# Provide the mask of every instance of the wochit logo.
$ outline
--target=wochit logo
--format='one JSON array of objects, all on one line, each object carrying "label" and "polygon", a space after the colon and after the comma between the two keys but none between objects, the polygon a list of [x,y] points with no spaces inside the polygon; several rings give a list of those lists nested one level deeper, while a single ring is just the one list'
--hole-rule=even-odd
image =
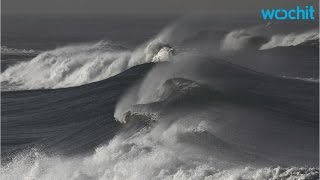
[{"label": "wochit logo", "polygon": [[289,9],[262,9],[261,11],[261,15],[264,21],[265,20],[315,20],[315,10],[313,6],[305,6],[305,8],[301,8],[300,6],[295,7],[297,8]]}]

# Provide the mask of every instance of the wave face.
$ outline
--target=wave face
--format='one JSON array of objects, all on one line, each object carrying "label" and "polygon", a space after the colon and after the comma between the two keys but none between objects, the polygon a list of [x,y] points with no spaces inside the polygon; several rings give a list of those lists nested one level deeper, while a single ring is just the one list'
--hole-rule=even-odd
[{"label": "wave face", "polygon": [[2,78],[3,90],[15,90],[38,89],[52,89],[69,87],[82,85],[97,81],[102,80],[115,75],[131,67],[139,64],[151,62],[166,61],[172,53],[172,49],[170,46],[152,42],[147,46],[141,47],[135,51],[131,51],[121,46],[103,41],[102,42],[67,46],[50,51],[42,52],[30,61],[19,63],[8,68],[1,74]]}]

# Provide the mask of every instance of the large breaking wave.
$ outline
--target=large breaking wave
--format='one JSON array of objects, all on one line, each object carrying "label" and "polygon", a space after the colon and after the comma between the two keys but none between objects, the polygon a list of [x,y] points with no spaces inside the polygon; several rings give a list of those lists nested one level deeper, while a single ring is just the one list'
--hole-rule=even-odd
[{"label": "large breaking wave", "polygon": [[29,61],[16,64],[6,69],[1,75],[2,76],[1,81],[3,84],[3,90],[45,89],[52,89],[77,86],[105,79],[115,75],[133,66],[150,62],[167,61],[173,52],[173,49],[168,45],[155,40],[145,44],[133,51],[121,46],[104,41],[96,43],[91,43],[72,45],[55,49],[56,50],[46,51],[41,53],[31,60]]},{"label": "large breaking wave", "polygon": [[[269,36],[262,33],[265,26],[257,26],[249,28],[231,31],[221,40],[220,49],[214,46],[215,42],[210,42],[213,48],[207,49],[198,44],[192,48],[186,48],[182,51],[178,44],[189,43],[196,40],[202,34],[173,25],[165,29],[154,38],[133,50],[115,43],[104,41],[93,43],[76,44],[58,48],[54,50],[46,51],[42,52],[33,50],[21,50],[9,48],[2,46],[2,54],[28,55],[35,56],[32,60],[15,64],[10,66],[1,73],[2,91],[15,90],[38,89],[53,89],[77,86],[102,80],[120,73],[127,69],[136,65],[152,62],[165,61],[169,61],[171,56],[177,53],[178,50],[181,55],[183,51],[189,54],[207,54],[213,52],[218,55],[220,50],[223,52],[238,51],[250,49],[259,50],[264,50],[282,46],[293,46],[320,39],[317,29],[301,33],[278,34]],[[205,44],[209,40],[202,39],[200,43]]]},{"label": "large breaking wave", "polygon": [[[12,65],[1,74],[5,90],[44,89],[53,89],[83,85],[85,86],[56,90],[3,92],[3,99],[6,106],[3,112],[3,124],[7,127],[4,140],[13,149],[19,151],[12,140],[26,140],[21,152],[4,164],[0,174],[3,179],[41,179],[45,180],[58,179],[83,180],[92,179],[130,179],[134,180],[165,179],[179,180],[184,179],[252,179],[256,180],[267,179],[318,179],[319,174],[318,161],[318,84],[285,77],[277,77],[263,74],[202,53],[196,54],[190,48],[186,53],[176,44],[192,41],[187,30],[175,31],[170,27],[148,42],[132,50],[121,45],[105,41],[72,45],[41,53],[30,61]],[[296,45],[314,39],[315,35],[289,35],[265,37],[254,27],[247,30],[237,30],[229,33],[217,43],[223,52],[251,49],[259,51],[262,46],[274,47]],[[101,124],[108,126],[107,130],[111,132],[119,128],[114,124],[121,125],[120,130],[105,143],[100,144],[92,153],[76,155],[67,157],[41,151],[46,148],[53,149],[57,146],[68,150],[81,149],[101,137]],[[149,73],[144,69],[150,62],[170,61],[166,63],[158,63]],[[121,92],[128,88],[127,80],[135,83],[121,98],[117,99]],[[30,150],[27,145],[32,140],[41,145]]]},{"label": "large breaking wave", "polygon": [[[125,179],[138,180],[161,179],[175,180],[194,179],[218,180],[233,179],[257,180],[270,179],[317,179],[319,175],[318,167],[298,165],[306,162],[302,161],[295,166],[289,166],[282,158],[295,161],[296,155],[307,157],[307,161],[314,158],[308,150],[310,144],[314,143],[314,137],[310,137],[306,142],[300,135],[307,129],[312,134],[306,118],[305,124],[300,126],[295,119],[286,119],[290,113],[281,105],[273,105],[269,111],[263,108],[268,106],[267,100],[257,96],[257,104],[247,104],[250,98],[246,97],[242,100],[233,94],[242,88],[246,89],[248,85],[242,83],[253,75],[256,79],[254,85],[258,82],[263,90],[264,81],[271,81],[268,77],[252,74],[228,65],[218,62],[205,65],[216,75],[223,74],[219,77],[212,77],[210,82],[214,79],[215,90],[211,85],[195,82],[189,74],[194,67],[178,69],[185,63],[172,65],[168,64],[161,64],[149,72],[142,82],[133,86],[119,102],[116,107],[114,117],[124,125],[122,130],[106,144],[99,145],[92,154],[70,157],[54,155],[47,155],[35,149],[19,155],[1,169],[1,175],[3,179],[40,179],[44,180],[59,179],[79,180],[96,179],[112,179],[116,180]],[[91,85],[89,91],[93,86],[102,93],[107,94],[117,91],[111,84],[124,79],[119,78],[110,80],[108,87],[98,83]],[[218,84],[220,78],[232,80],[224,82],[233,85],[236,81],[246,87],[234,87],[226,88],[227,92],[231,89],[237,88],[230,94],[224,94]],[[291,81],[280,79],[276,87],[296,87],[297,84]],[[248,138],[258,147],[251,147],[240,141],[238,145],[229,141],[237,141],[239,137]],[[301,87],[308,91],[310,86],[315,86],[301,81]],[[142,65],[133,70],[138,74],[142,72]],[[244,77],[232,81],[235,74]],[[296,152],[297,148],[306,147],[305,151]],[[274,146],[279,141],[283,142],[278,147]],[[86,90],[83,95],[86,99],[88,95]],[[302,114],[308,113],[298,108]],[[224,138],[224,133],[232,135]],[[282,153],[275,150],[285,149]],[[84,97],[77,97],[76,102]],[[274,160],[282,161],[283,165]],[[186,75],[180,71],[187,71]],[[231,136],[237,133],[238,137]],[[264,141],[259,143],[261,137]],[[61,93],[67,92],[61,89]],[[268,151],[272,150],[271,156]],[[72,90],[77,90],[78,86]],[[279,97],[284,94],[280,93]]]}]

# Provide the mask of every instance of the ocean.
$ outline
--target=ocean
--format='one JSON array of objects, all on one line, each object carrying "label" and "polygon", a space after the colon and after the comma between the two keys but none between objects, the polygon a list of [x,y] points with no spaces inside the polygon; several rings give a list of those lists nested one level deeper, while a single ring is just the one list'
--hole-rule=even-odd
[{"label": "ocean", "polygon": [[279,179],[319,179],[319,22],[265,22],[252,15],[244,15],[194,14],[186,16],[170,15],[123,15],[33,15],[15,16],[5,15],[2,18],[1,68],[1,179],[15,180],[26,179],[52,180],[145,179],[182,179],[242,179],[246,180]]}]

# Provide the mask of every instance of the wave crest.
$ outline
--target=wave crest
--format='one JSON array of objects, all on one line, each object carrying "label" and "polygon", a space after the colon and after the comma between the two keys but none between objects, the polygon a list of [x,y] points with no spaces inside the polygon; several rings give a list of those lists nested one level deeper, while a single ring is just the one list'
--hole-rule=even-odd
[{"label": "wave crest", "polygon": [[236,51],[250,49],[261,50],[272,49],[270,48],[289,46],[294,46],[299,45],[306,42],[315,40],[319,40],[319,35],[318,30],[313,30],[305,32],[298,34],[299,33],[280,34],[272,35],[270,38],[266,35],[262,35],[259,31],[259,27],[255,27],[257,28],[252,28],[236,30],[232,31],[226,35],[222,42],[220,47],[222,51]]},{"label": "wave crest", "polygon": [[261,50],[269,49],[282,46],[294,46],[310,41],[315,40],[319,40],[319,35],[318,30],[311,30],[313,31],[309,31],[302,33],[298,34],[296,33],[292,33],[285,35],[276,35],[272,36],[270,40],[265,44],[264,44],[260,47],[260,51]]},{"label": "wave crest", "polygon": [[[166,61],[172,54],[173,50],[170,46],[161,44],[149,44],[148,48],[142,47],[134,51],[132,51],[124,47],[104,41],[95,43],[72,45],[41,53],[30,61],[17,64],[10,67],[1,74],[2,78],[1,82],[5,84],[2,89],[7,90],[36,89],[51,89],[77,86],[105,79],[120,73],[133,66],[149,62]],[[156,46],[151,50],[150,50],[152,46]]]},{"label": "wave crest", "polygon": [[23,49],[18,49],[12,48],[5,46],[1,46],[1,54],[6,55],[26,55],[26,56],[30,55],[30,56],[39,54],[41,51],[30,49],[31,50]]},{"label": "wave crest", "polygon": [[226,51],[236,51],[246,49],[256,49],[264,43],[267,42],[266,38],[262,36],[261,36],[253,30],[249,29],[243,29],[239,30],[236,30],[231,32],[226,35],[222,42],[221,46],[221,50]]}]

